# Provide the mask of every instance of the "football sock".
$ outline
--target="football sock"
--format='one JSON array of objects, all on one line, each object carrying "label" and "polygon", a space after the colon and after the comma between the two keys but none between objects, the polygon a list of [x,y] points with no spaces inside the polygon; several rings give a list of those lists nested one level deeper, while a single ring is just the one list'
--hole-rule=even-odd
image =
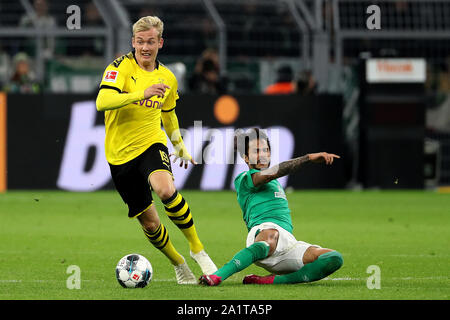
[{"label": "football sock", "polygon": [[263,259],[267,257],[269,253],[269,246],[265,241],[260,241],[254,243],[248,247],[236,253],[234,257],[227,263],[221,268],[217,270],[214,274],[215,275],[222,277],[222,281],[229,277],[233,274],[243,270],[249,266],[256,261]]},{"label": "football sock", "polygon": [[184,263],[184,258],[177,252],[169,238],[169,235],[167,230],[162,223],[161,223],[157,229],[153,232],[150,232],[143,228],[142,228],[147,239],[169,259],[173,265],[179,265]]},{"label": "football sock", "polygon": [[193,253],[197,253],[203,250],[203,246],[197,234],[193,219],[191,214],[190,209],[186,201],[178,191],[174,191],[176,192],[168,199],[162,201],[165,207],[165,211],[168,216],[172,221],[182,232],[188,241],[190,249]]},{"label": "football sock", "polygon": [[294,283],[311,282],[316,281],[322,279],[331,274],[337,270],[342,266],[343,262],[342,256],[339,252],[335,251],[331,251],[323,254],[318,257],[314,262],[306,264],[299,270],[292,273],[287,274],[283,275],[275,275],[273,283],[276,284],[287,284]]}]

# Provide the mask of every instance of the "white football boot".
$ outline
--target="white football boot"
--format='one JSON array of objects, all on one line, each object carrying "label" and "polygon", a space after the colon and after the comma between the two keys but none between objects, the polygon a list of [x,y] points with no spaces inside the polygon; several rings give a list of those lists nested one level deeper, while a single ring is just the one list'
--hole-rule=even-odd
[{"label": "white football boot", "polygon": [[183,262],[185,263],[175,266],[174,266],[177,282],[179,284],[198,284],[198,282],[196,278],[190,269],[186,262]]},{"label": "white football boot", "polygon": [[208,275],[210,275],[217,271],[217,267],[216,266],[207,253],[203,250],[195,254],[191,251],[190,253],[191,257],[195,260],[202,270],[203,274]]}]

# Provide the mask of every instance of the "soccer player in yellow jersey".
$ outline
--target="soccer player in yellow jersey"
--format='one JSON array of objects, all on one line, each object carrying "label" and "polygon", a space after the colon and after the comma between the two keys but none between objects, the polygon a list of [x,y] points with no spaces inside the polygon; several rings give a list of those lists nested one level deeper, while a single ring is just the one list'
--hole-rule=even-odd
[{"label": "soccer player in yellow jersey", "polygon": [[183,233],[189,243],[191,257],[198,263],[204,273],[211,274],[218,269],[205,251],[203,245],[198,237],[188,204],[174,186],[170,160],[168,152],[166,135],[161,128],[161,119],[165,130],[174,147],[175,163],[179,158],[180,166],[186,167],[197,164],[186,149],[179,131],[178,119],[175,112],[176,102],[178,98],[176,78],[171,71],[157,60],[157,55],[163,44],[163,22],[156,16],[149,16],[139,19],[133,26],[132,46],[134,50],[111,63],[104,72],[96,104],[98,111],[105,111],[105,127],[106,131],[105,146],[106,158],[110,166],[111,174],[116,188],[129,209],[128,217],[138,219],[146,236],[151,243],[165,254],[174,266],[178,284],[196,284],[197,280],[188,266],[183,256],[178,253],[169,238],[168,231],[160,220],[152,199],[152,189],[158,196],[164,205],[166,214]]}]

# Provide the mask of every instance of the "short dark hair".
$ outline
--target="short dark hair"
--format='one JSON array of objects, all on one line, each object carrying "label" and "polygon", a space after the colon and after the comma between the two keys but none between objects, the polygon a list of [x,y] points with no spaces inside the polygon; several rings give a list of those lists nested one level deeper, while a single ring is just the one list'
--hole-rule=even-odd
[{"label": "short dark hair", "polygon": [[246,131],[239,129],[235,132],[234,139],[234,148],[235,152],[239,152],[240,156],[243,158],[249,154],[249,145],[250,141],[257,139],[265,139],[268,145],[269,151],[271,150],[270,143],[269,139],[266,133],[262,130],[256,127],[249,129]]}]

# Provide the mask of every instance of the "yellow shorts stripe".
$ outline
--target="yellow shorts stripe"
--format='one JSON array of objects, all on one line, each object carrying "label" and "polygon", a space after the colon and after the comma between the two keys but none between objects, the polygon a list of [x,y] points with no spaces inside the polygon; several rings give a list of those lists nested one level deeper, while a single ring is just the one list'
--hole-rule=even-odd
[{"label": "yellow shorts stripe", "polygon": [[137,214],[131,217],[128,218],[132,219],[138,217],[140,215],[150,208],[154,203],[153,199],[151,203],[146,209],[145,209]]}]

